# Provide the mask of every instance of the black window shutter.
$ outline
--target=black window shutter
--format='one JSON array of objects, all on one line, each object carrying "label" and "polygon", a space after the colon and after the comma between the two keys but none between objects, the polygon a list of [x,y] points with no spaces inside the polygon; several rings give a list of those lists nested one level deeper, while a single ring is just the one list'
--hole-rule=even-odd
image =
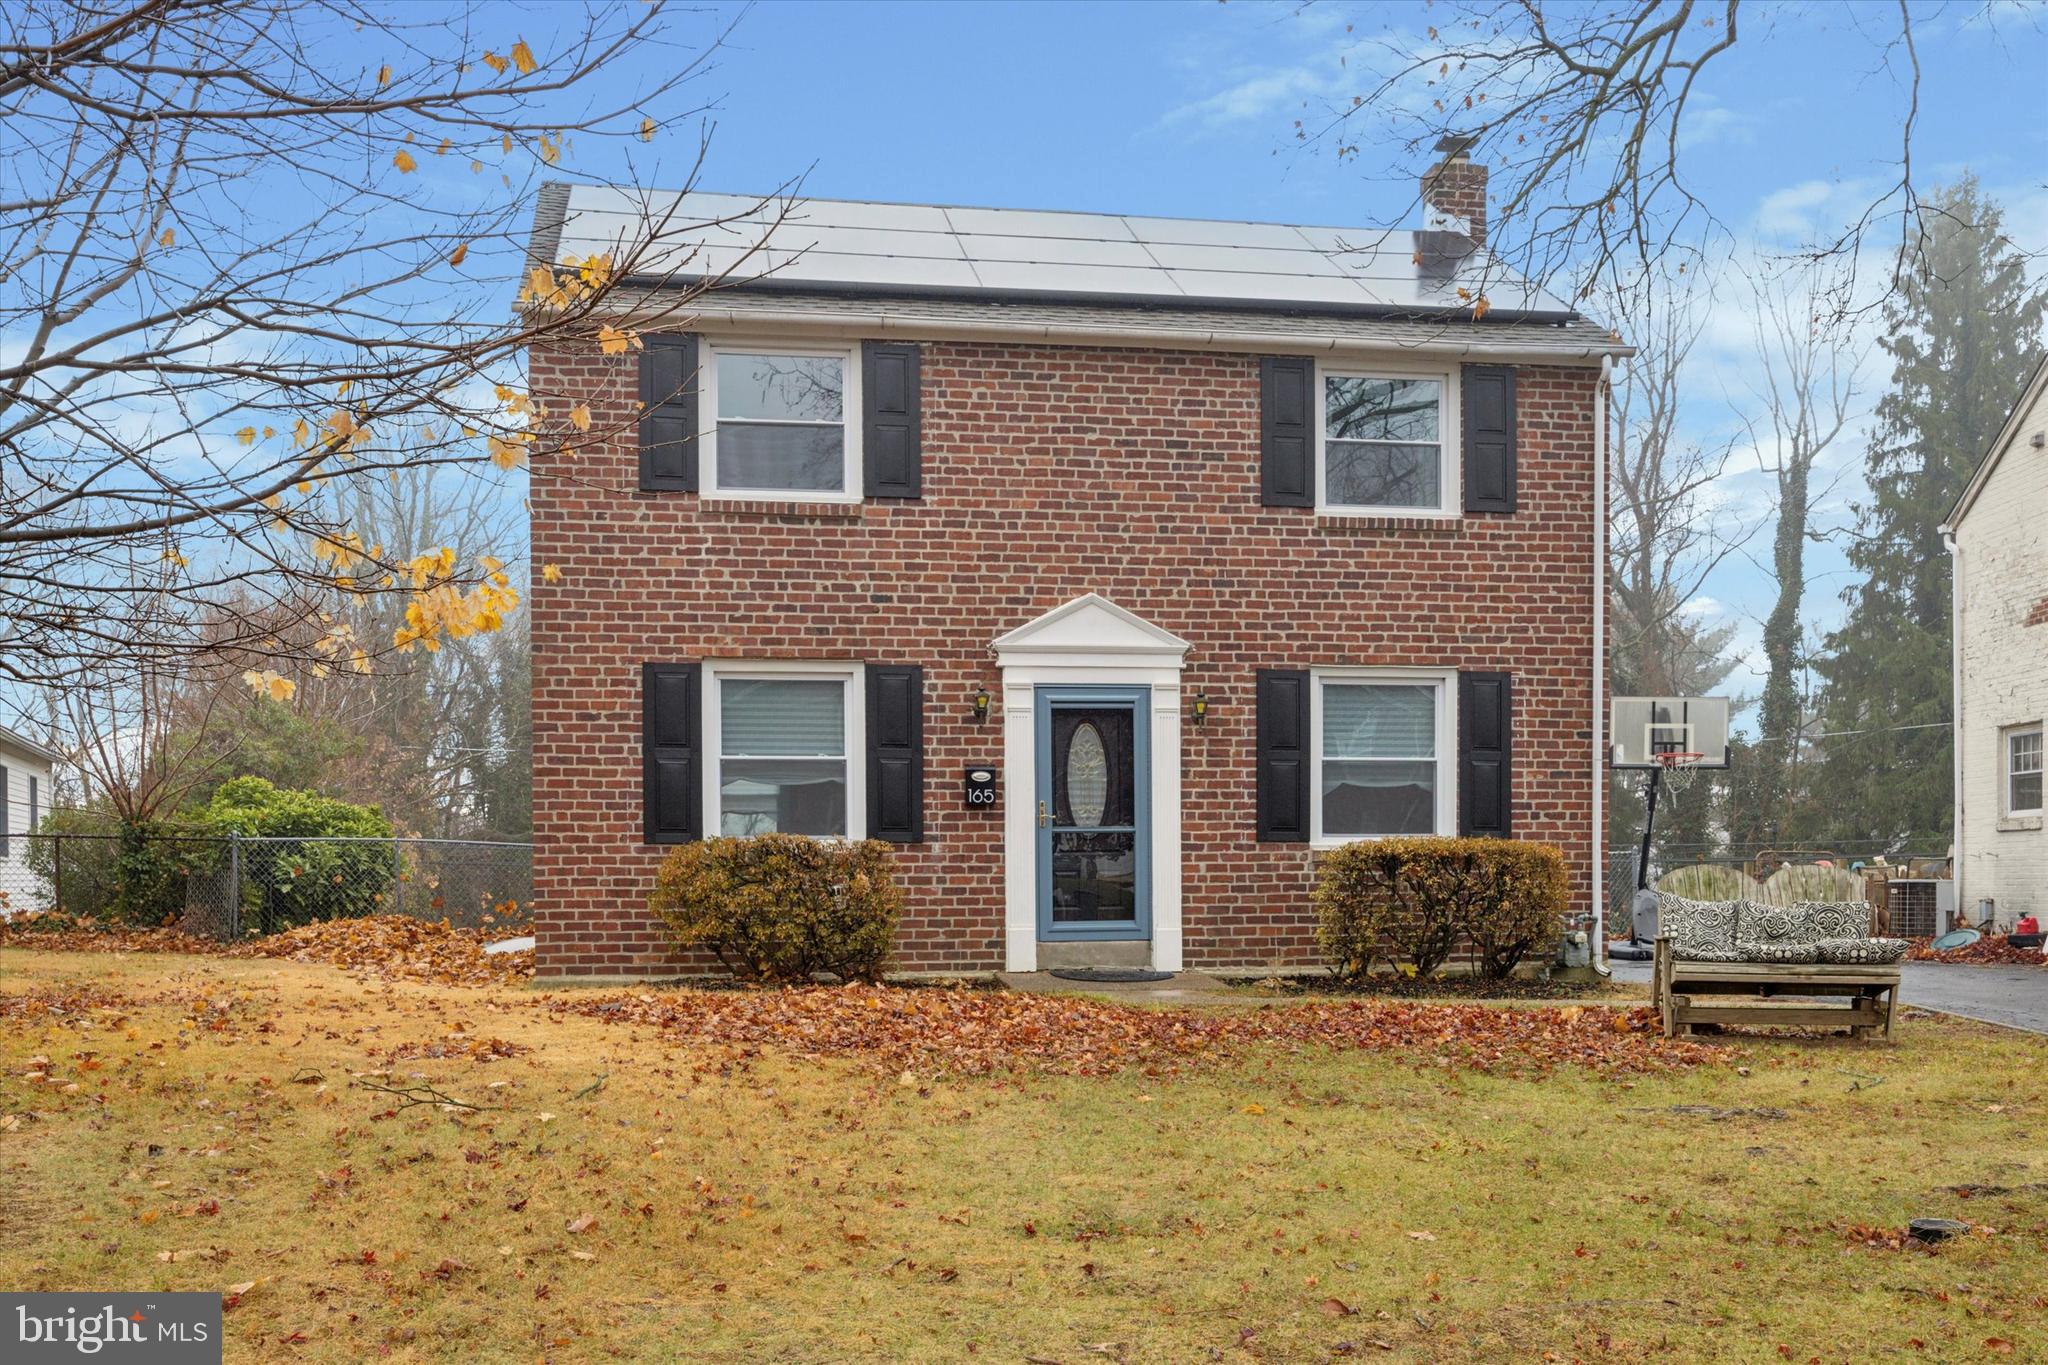
[{"label": "black window shutter", "polygon": [[1256,747],[1257,838],[1267,842],[1306,842],[1309,838],[1309,737],[1310,673],[1305,670],[1259,670],[1256,674]]},{"label": "black window shutter", "polygon": [[870,341],[863,343],[863,433],[864,495],[871,498],[918,499],[921,495],[920,349],[917,344]]},{"label": "black window shutter", "polygon": [[642,491],[695,491],[697,484],[697,441],[699,417],[698,342],[694,335],[646,335],[639,363],[641,414],[639,422],[639,486]]},{"label": "black window shutter", "polygon": [[1468,512],[1513,513],[1516,509],[1517,487],[1516,398],[1515,368],[1508,366],[1468,364],[1462,367],[1461,402],[1463,432],[1464,509]]},{"label": "black window shutter", "polygon": [[679,664],[647,664],[643,666],[643,794],[646,842],[653,844],[686,843],[702,837],[701,776],[700,668],[696,663]]},{"label": "black window shutter", "polygon": [[1261,501],[1266,506],[1314,507],[1315,501],[1314,462],[1314,432],[1309,424],[1314,416],[1313,389],[1314,361],[1309,357],[1261,357],[1260,378]]},{"label": "black window shutter", "polygon": [[1468,671],[1459,674],[1459,835],[1465,837],[1512,838],[1511,679],[1509,673]]},{"label": "black window shutter", "polygon": [[4,765],[0,765],[0,857],[11,857],[11,838],[10,773]]},{"label": "black window shutter", "polygon": [[921,666],[868,664],[866,671],[867,773],[868,837],[893,843],[921,843],[924,836],[923,806],[924,766],[922,714],[923,672]]}]

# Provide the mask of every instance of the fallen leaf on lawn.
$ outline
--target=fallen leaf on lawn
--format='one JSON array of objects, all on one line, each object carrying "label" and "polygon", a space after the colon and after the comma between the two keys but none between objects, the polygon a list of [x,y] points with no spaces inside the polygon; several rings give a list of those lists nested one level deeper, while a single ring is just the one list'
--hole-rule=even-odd
[{"label": "fallen leaf on lawn", "polygon": [[1262,1115],[1266,1113],[1265,1107],[1257,1103],[1249,1103],[1241,1107],[1241,1112],[1252,1115]]},{"label": "fallen leaf on lawn", "polygon": [[210,1249],[187,1249],[159,1252],[156,1257],[160,1262],[173,1263],[210,1257],[216,1254]]},{"label": "fallen leaf on lawn", "polygon": [[557,1117],[553,1112],[542,1111],[537,1116],[540,1122],[544,1124],[552,1121]]},{"label": "fallen leaf on lawn", "polygon": [[596,1226],[598,1220],[594,1215],[584,1214],[567,1222],[566,1229],[570,1234],[581,1234]]},{"label": "fallen leaf on lawn", "polygon": [[595,1254],[581,1250],[574,1250],[570,1253],[573,1258],[586,1261],[595,1261],[597,1258]]},{"label": "fallen leaf on lawn", "polygon": [[1436,1235],[1431,1231],[1423,1230],[1411,1231],[1407,1234],[1411,1239],[1419,1241],[1437,1241]]},{"label": "fallen leaf on lawn", "polygon": [[1332,1297],[1324,1299],[1321,1305],[1322,1312],[1333,1317],[1346,1317],[1356,1315],[1358,1310],[1347,1305],[1337,1298]]}]

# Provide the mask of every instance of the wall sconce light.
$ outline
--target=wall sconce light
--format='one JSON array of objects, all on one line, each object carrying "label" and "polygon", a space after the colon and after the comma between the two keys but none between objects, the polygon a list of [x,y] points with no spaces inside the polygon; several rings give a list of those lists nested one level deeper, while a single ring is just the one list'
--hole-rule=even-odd
[{"label": "wall sconce light", "polygon": [[1199,690],[1193,695],[1192,712],[1195,723],[1200,726],[1205,723],[1209,705],[1208,698],[1205,690]]},{"label": "wall sconce light", "polygon": [[977,724],[985,723],[989,713],[991,702],[991,695],[985,686],[978,689],[973,698],[973,715]]}]

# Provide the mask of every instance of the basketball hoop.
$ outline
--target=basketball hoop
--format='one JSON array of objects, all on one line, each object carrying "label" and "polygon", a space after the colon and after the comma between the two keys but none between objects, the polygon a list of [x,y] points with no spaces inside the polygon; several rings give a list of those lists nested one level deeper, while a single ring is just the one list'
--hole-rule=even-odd
[{"label": "basketball hoop", "polygon": [[1676,768],[1696,766],[1705,760],[1707,756],[1704,752],[1688,751],[1672,751],[1652,754],[1653,761],[1660,764],[1668,771]]}]

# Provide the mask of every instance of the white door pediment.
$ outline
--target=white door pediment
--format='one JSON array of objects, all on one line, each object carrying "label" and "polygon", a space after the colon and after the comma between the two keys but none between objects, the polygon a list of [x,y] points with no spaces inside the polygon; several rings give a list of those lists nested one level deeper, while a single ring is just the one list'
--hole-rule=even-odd
[{"label": "white door pediment", "polygon": [[1070,663],[1077,654],[1121,659],[1148,658],[1157,666],[1179,667],[1189,643],[1097,594],[1091,592],[1054,609],[994,640],[992,647],[1003,667],[1027,666],[1036,658]]}]

